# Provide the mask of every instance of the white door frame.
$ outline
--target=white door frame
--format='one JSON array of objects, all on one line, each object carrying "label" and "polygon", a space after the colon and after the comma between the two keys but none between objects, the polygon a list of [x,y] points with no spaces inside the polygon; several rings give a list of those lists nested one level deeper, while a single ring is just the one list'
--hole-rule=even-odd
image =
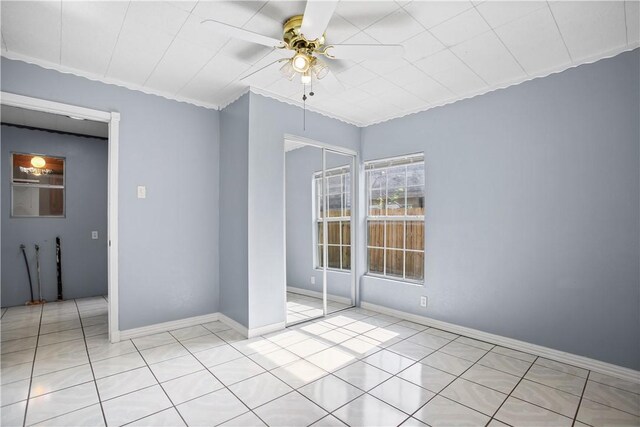
[{"label": "white door frame", "polygon": [[108,123],[108,256],[108,321],[109,339],[111,343],[119,341],[118,292],[118,154],[120,113],[102,111],[5,92],[0,92],[0,104],[31,110],[81,118],[84,119]]},{"label": "white door frame", "polygon": [[[326,186],[325,178],[326,166],[326,153],[328,152],[351,157],[351,198],[352,202],[351,221],[351,271],[351,294],[352,306],[356,306],[357,288],[357,248],[354,242],[357,242],[357,221],[353,219],[358,219],[358,203],[356,197],[358,193],[359,178],[358,169],[359,164],[357,151],[340,146],[319,142],[315,140],[290,134],[285,134],[283,141],[290,141],[321,149],[322,157],[323,186]],[[286,268],[286,235],[287,231],[286,222],[286,151],[283,150],[284,161],[283,168],[283,196],[284,213],[283,217],[284,233],[284,275],[285,279],[284,306],[285,326],[291,326],[305,322],[306,320],[291,323],[287,324],[287,283],[286,279],[287,275]],[[323,317],[327,315],[327,264],[326,261],[323,268],[323,315],[318,317]],[[327,243],[328,239],[326,217],[323,222],[323,259],[328,260]],[[326,188],[323,188],[323,194],[328,197]],[[327,206],[327,202],[325,198],[325,206]]]}]

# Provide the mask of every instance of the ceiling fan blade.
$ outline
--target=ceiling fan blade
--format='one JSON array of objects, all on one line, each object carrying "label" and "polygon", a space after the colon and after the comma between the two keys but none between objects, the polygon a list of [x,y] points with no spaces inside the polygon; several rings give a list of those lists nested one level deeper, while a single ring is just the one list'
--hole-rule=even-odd
[{"label": "ceiling fan blade", "polygon": [[283,57],[282,51],[278,49],[275,49],[266,55],[260,60],[253,65],[249,70],[247,70],[243,76],[239,78],[240,82],[275,64],[290,60],[291,59],[287,57]]},{"label": "ceiling fan blade", "polygon": [[403,57],[404,53],[404,47],[401,45],[367,45],[347,44],[329,45],[325,51],[330,57],[337,59],[362,60],[370,59],[381,60],[396,60]]},{"label": "ceiling fan blade", "polygon": [[314,40],[320,38],[324,33],[335,10],[338,2],[337,0],[307,0],[300,32],[304,35],[307,40]]},{"label": "ceiling fan blade", "polygon": [[212,29],[223,35],[234,38],[271,47],[282,47],[284,44],[282,40],[260,34],[247,30],[210,19],[201,21],[201,24],[207,24]]}]

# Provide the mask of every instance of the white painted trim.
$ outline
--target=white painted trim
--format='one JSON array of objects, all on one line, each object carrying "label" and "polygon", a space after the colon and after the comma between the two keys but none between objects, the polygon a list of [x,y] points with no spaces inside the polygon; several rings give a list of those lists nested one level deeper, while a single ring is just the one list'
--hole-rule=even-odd
[{"label": "white painted trim", "polygon": [[248,328],[233,319],[221,313],[218,313],[218,320],[235,330],[237,332],[243,335],[243,336],[248,337]]},{"label": "white painted trim", "polygon": [[267,334],[273,332],[285,329],[286,327],[286,322],[278,322],[273,324],[267,325],[261,327],[249,329],[248,331],[247,338],[251,338]]},{"label": "white painted trim", "polygon": [[[287,286],[287,291],[290,292],[312,297],[319,298],[317,299],[322,299],[322,293],[317,291],[309,290],[302,288]],[[351,307],[352,302],[349,298],[333,295],[327,293],[327,299],[332,301],[350,305]]]},{"label": "white painted trim", "polygon": [[120,114],[115,112],[110,114],[111,118],[109,122],[108,165],[108,229],[107,233],[108,237],[108,290],[109,302],[108,306],[109,338],[110,342],[114,343],[120,341],[119,318],[119,243],[118,235],[119,227],[118,193],[119,185],[119,130]]},{"label": "white painted trim", "polygon": [[108,268],[108,305],[109,339],[112,343],[120,341],[118,301],[118,220],[118,163],[119,141],[119,129],[120,113],[103,111],[5,92],[0,92],[0,104],[37,111],[81,118],[89,120],[108,123],[109,134],[108,139]]},{"label": "white painted trim", "polygon": [[198,316],[172,321],[160,323],[142,327],[121,331],[120,332],[120,339],[123,340],[135,338],[149,335],[198,325],[219,320],[221,314],[217,313]]},{"label": "white painted trim", "polygon": [[94,81],[117,86],[151,95],[159,96],[171,100],[186,103],[205,108],[218,110],[220,108],[216,104],[199,101],[173,94],[126,82],[101,75],[54,63],[44,60],[25,55],[7,51],[2,51],[1,56],[11,60],[16,60],[38,66],[43,68],[57,71],[65,74],[69,74]]},{"label": "white painted trim", "polygon": [[302,144],[328,150],[340,154],[348,156],[352,156],[357,157],[358,155],[357,151],[352,150],[348,148],[337,145],[329,144],[321,142],[308,138],[296,135],[286,133],[284,136],[284,140]]},{"label": "white painted trim", "polygon": [[597,372],[631,381],[640,384],[640,371],[631,369],[589,358],[534,344],[454,324],[381,306],[363,301],[361,304],[361,308],[393,316],[424,325],[441,329],[465,336],[522,351]]}]

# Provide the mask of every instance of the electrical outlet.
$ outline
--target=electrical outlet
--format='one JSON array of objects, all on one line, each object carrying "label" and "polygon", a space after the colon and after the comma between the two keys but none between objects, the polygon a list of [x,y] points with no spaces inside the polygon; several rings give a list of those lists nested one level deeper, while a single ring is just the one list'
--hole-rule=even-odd
[{"label": "electrical outlet", "polygon": [[138,186],[137,189],[137,198],[141,199],[145,199],[146,197],[146,186]]},{"label": "electrical outlet", "polygon": [[91,233],[91,237],[93,240],[97,240],[98,238],[98,231],[92,231]]},{"label": "electrical outlet", "polygon": [[315,285],[315,276],[311,276],[310,281],[311,284],[314,285]]},{"label": "electrical outlet", "polygon": [[420,299],[420,306],[423,307],[427,308],[427,297],[425,296],[421,296]]}]

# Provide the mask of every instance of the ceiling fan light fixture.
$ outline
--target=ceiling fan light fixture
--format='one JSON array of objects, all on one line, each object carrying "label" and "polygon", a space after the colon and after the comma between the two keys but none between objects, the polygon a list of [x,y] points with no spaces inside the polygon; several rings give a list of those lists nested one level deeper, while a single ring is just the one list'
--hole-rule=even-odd
[{"label": "ceiling fan light fixture", "polygon": [[306,71],[308,72],[302,74],[301,77],[301,82],[303,85],[307,85],[311,83],[312,76],[310,71]]},{"label": "ceiling fan light fixture", "polygon": [[281,74],[286,78],[289,80],[293,79],[297,73],[295,69],[293,68],[292,64],[292,60],[287,60],[284,64],[280,69]]},{"label": "ceiling fan light fixture", "polygon": [[293,57],[291,61],[292,66],[295,71],[301,73],[306,73],[309,69],[311,65],[312,61],[312,57],[307,54],[302,52],[297,52]]},{"label": "ceiling fan light fixture", "polygon": [[323,79],[328,73],[329,71],[329,67],[324,62],[319,59],[316,58],[311,68],[311,71],[315,77],[319,80]]}]

